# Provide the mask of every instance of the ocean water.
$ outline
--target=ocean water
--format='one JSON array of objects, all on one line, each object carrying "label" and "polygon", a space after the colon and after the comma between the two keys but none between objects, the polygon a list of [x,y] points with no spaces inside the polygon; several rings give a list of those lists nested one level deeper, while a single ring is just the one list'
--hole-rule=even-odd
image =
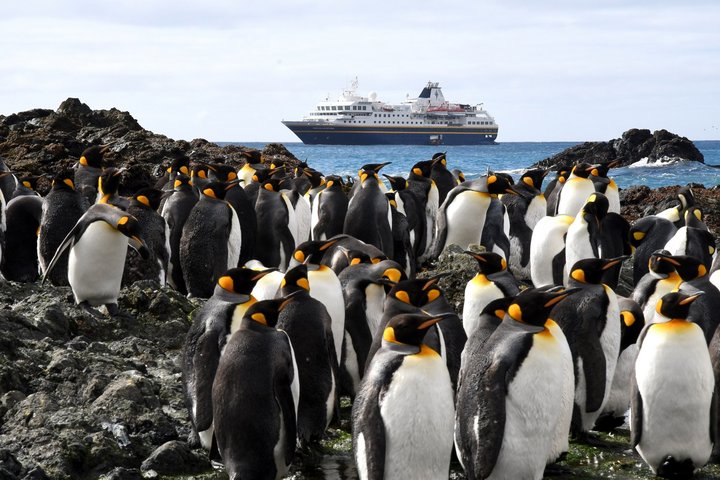
[{"label": "ocean water", "polygon": [[[369,163],[393,162],[383,169],[382,173],[406,176],[414,163],[431,158],[434,152],[447,151],[448,169],[461,169],[469,180],[485,173],[488,169],[518,174],[537,162],[578,144],[578,142],[511,142],[477,146],[360,146],[307,145],[298,142],[284,144],[298,159],[305,160],[312,167],[324,173],[355,176],[360,166]],[[637,185],[646,185],[652,188],[664,186],[698,183],[710,187],[720,184],[720,141],[696,141],[696,145],[705,157],[705,165],[695,162],[685,162],[667,165],[636,165],[611,170],[610,174],[621,188]],[[266,143],[250,142],[231,142],[262,150]]]}]

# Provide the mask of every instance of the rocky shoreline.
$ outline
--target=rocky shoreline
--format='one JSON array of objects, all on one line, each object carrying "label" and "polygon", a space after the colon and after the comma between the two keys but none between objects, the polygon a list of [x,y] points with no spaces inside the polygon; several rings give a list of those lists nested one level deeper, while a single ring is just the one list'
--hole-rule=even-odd
[{"label": "rocky shoreline", "polygon": [[[119,301],[121,316],[99,319],[74,305],[69,287],[3,282],[0,288],[0,400],[0,479],[129,479],[162,477],[227,478],[223,473],[214,472],[204,453],[185,442],[191,430],[180,382],[180,354],[193,312],[203,303],[147,280],[122,289]],[[17,175],[37,175],[70,167],[89,144],[111,144],[107,164],[127,167],[121,182],[128,191],[155,184],[174,155],[189,155],[192,159],[226,163],[238,167],[251,157],[281,158],[291,162],[298,162],[281,144],[269,144],[261,151],[238,146],[221,147],[205,140],[178,141],[144,130],[130,114],[115,109],[94,111],[76,99],[67,99],[56,111],[39,109],[0,117],[0,155]],[[591,447],[574,444],[560,476],[580,478],[651,478],[648,470],[629,449],[625,431],[602,439],[608,447]],[[348,413],[344,408],[340,429],[333,430],[320,451],[301,453],[293,478],[324,478],[322,462],[334,462],[337,478],[353,478]],[[661,210],[673,203],[678,186],[661,188],[633,187],[620,192],[624,215],[629,221]],[[438,260],[436,270],[451,272],[441,283],[452,305],[460,305],[465,283],[475,268],[474,259],[450,250]],[[720,190],[696,185],[693,190],[712,231],[720,230]],[[718,478],[720,469],[707,466],[697,478]],[[655,156],[674,151],[669,146],[650,149]],[[50,187],[47,179],[40,178],[38,190],[43,194]],[[457,468],[451,478],[464,478]],[[570,160],[582,150],[562,157]],[[627,138],[649,138],[641,133]],[[647,153],[639,147],[633,152]]]}]

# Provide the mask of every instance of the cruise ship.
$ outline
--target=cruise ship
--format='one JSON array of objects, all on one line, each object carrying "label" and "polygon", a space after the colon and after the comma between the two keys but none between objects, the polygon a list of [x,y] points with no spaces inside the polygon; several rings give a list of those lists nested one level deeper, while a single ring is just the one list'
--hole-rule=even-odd
[{"label": "cruise ship", "polygon": [[314,110],[301,121],[286,121],[282,122],[306,144],[357,145],[474,145],[495,143],[498,132],[498,125],[481,104],[474,105],[446,102],[439,82],[428,82],[416,99],[409,98],[399,104],[389,104],[379,101],[375,93],[370,93],[368,97],[357,95],[357,79],[336,101],[325,100],[317,104]]}]

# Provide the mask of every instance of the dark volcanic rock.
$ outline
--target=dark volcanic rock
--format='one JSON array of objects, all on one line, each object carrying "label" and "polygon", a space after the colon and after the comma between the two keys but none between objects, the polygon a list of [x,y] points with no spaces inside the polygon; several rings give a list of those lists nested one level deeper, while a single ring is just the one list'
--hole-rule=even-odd
[{"label": "dark volcanic rock", "polygon": [[[236,145],[220,146],[203,139],[196,139],[192,141],[176,140],[145,130],[131,114],[114,108],[107,110],[94,110],[76,98],[67,98],[56,110],[36,109],[0,117],[0,155],[12,170],[21,175],[41,175],[47,173],[53,174],[76,163],[84,149],[93,144],[111,144],[110,150],[105,155],[105,166],[126,167],[121,179],[121,195],[129,195],[144,187],[153,186],[174,157],[180,154],[186,155],[192,160],[230,164],[239,168],[250,158],[266,157],[270,160],[277,160],[297,164],[298,160],[281,144],[269,144],[263,152]],[[48,178],[41,178],[37,190],[45,194],[51,185]]]},{"label": "dark volcanic rock", "polygon": [[649,163],[660,162],[695,161],[704,162],[704,157],[694,144],[689,140],[664,130],[659,130],[652,133],[645,129],[632,129],[623,133],[622,137],[608,142],[587,142],[571,147],[560,153],[537,163],[532,167],[555,168],[567,168],[578,162],[582,161],[593,164],[600,163],[618,162],[620,166],[625,166],[639,161],[646,158]]},{"label": "dark volcanic rock", "polygon": [[210,468],[210,464],[206,457],[201,457],[192,451],[185,442],[177,441],[171,441],[164,444],[157,449],[142,463],[141,470],[144,472],[154,471],[159,474],[164,475],[170,475],[182,473],[196,473],[201,472]]}]

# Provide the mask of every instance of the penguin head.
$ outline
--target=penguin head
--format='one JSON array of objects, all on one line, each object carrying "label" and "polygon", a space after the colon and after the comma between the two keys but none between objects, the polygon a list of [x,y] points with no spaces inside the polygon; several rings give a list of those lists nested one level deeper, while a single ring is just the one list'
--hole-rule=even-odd
[{"label": "penguin head", "polygon": [[565,183],[570,174],[570,170],[566,168],[561,168],[557,170],[556,171],[556,181],[561,184]]},{"label": "penguin head", "polygon": [[129,241],[129,245],[137,251],[141,255],[143,259],[148,259],[150,256],[150,251],[145,242],[140,235],[140,225],[137,219],[133,216],[123,212],[122,216],[118,216],[114,227],[121,233],[128,237]]},{"label": "penguin head", "polygon": [[208,174],[209,170],[206,164],[199,163],[195,163],[191,171],[191,183],[195,177],[196,178],[206,180],[209,178]]},{"label": "penguin head", "polygon": [[520,182],[538,190],[541,190],[543,180],[550,171],[543,169],[534,169],[524,172],[520,178]]},{"label": "penguin head", "polygon": [[488,275],[506,270],[507,266],[506,260],[499,254],[492,252],[487,252],[477,253],[470,251],[463,252],[470,255],[477,260],[480,274]]},{"label": "penguin head", "polygon": [[112,195],[117,194],[120,184],[122,170],[112,167],[104,169],[98,180],[98,191],[103,195]]},{"label": "penguin head", "polygon": [[203,190],[201,192],[201,198],[205,199],[224,200],[226,192],[226,184],[218,182],[210,182],[203,186]]},{"label": "penguin head", "polygon": [[261,151],[257,150],[248,150],[241,152],[241,156],[242,156],[247,165],[258,165],[264,163],[264,159]]},{"label": "penguin head", "polygon": [[481,314],[491,315],[496,317],[501,320],[505,317],[510,306],[515,300],[515,296],[510,296],[508,297],[502,297],[494,300],[488,303],[482,310]]},{"label": "penguin head", "polygon": [[528,288],[517,295],[507,309],[507,316],[513,320],[518,322],[540,327],[544,326],[553,308],[560,302],[569,296],[581,290],[580,288],[560,289],[555,288],[547,289]]},{"label": "penguin head", "polygon": [[609,170],[619,165],[619,161],[615,161],[611,162],[601,163],[595,164],[590,166],[590,175],[596,177],[607,178]]},{"label": "penguin head", "polygon": [[22,185],[26,188],[34,191],[36,190],[38,181],[41,177],[35,176],[26,176],[18,178],[18,183]]},{"label": "penguin head", "polygon": [[133,195],[132,199],[135,203],[154,210],[158,210],[161,201],[167,192],[162,191],[154,188],[145,188],[141,189]]},{"label": "penguin head", "polygon": [[74,172],[71,170],[63,170],[54,176],[52,182],[52,190],[67,190],[74,191],[75,187],[73,179],[74,179]]},{"label": "penguin head", "polygon": [[407,180],[400,176],[392,176],[384,174],[383,176],[389,181],[392,190],[396,191],[401,191],[406,189],[408,184]]},{"label": "penguin head", "polygon": [[620,309],[621,321],[621,351],[631,345],[635,344],[645,324],[643,311],[635,301],[618,297]]},{"label": "penguin head", "polygon": [[238,178],[237,172],[233,166],[218,163],[206,165],[208,166],[208,176],[211,180],[221,182],[231,182],[237,180]]},{"label": "penguin head", "polygon": [[438,169],[442,170],[447,168],[447,163],[446,152],[437,152],[432,157],[432,162],[433,160],[432,167],[434,169]]},{"label": "penguin head", "polygon": [[684,320],[688,317],[690,309],[692,303],[706,292],[699,291],[689,294],[684,292],[676,291],[665,295],[656,303],[656,312],[662,316],[671,319],[677,319]]},{"label": "penguin head", "polygon": [[594,223],[598,225],[607,215],[609,207],[609,202],[607,198],[603,193],[595,192],[588,197],[585,204],[582,209],[581,214],[587,223]]},{"label": "penguin head", "polygon": [[577,177],[584,178],[588,178],[593,170],[592,166],[584,162],[576,163],[572,169],[571,173]]},{"label": "penguin head", "polygon": [[405,313],[394,316],[387,324],[383,333],[383,340],[395,344],[407,345],[420,347],[427,331],[433,325],[446,318],[453,316],[453,313],[445,313],[437,315],[432,315],[424,313]]},{"label": "penguin head", "polygon": [[172,174],[181,174],[186,176],[190,176],[189,162],[189,158],[183,154],[180,154],[175,157],[170,165],[167,170],[167,173]]},{"label": "penguin head", "polygon": [[685,226],[707,230],[707,227],[704,222],[704,218],[702,210],[696,206],[691,206],[685,210],[684,216],[684,220]]},{"label": "penguin head", "polygon": [[606,271],[611,268],[622,263],[626,259],[630,256],[623,256],[611,259],[595,258],[582,259],[576,262],[572,267],[570,274],[571,279],[582,284],[593,284],[598,285],[602,283],[602,278]]},{"label": "penguin head", "polygon": [[299,264],[286,272],[280,284],[282,295],[288,295],[294,292],[302,290],[309,292],[310,290],[310,286],[308,278],[308,270],[306,264]]},{"label": "penguin head", "polygon": [[227,292],[246,295],[250,295],[259,280],[266,275],[277,270],[273,268],[259,271],[248,268],[240,267],[227,270],[217,281],[217,285]]},{"label": "penguin head", "polygon": [[456,179],[458,184],[465,182],[465,176],[463,172],[461,170],[457,169],[453,169],[452,172]]},{"label": "penguin head", "polygon": [[691,256],[683,255],[670,255],[665,251],[660,252],[656,252],[652,255],[659,257],[658,261],[665,263],[670,264],[678,274],[683,281],[688,281],[706,276],[709,273],[707,269],[700,259]]},{"label": "penguin head", "polygon": [[285,179],[281,179],[272,177],[268,177],[263,181],[261,183],[261,188],[268,191],[273,192],[279,192],[282,188],[282,183]]},{"label": "penguin head", "polygon": [[418,162],[414,164],[411,170],[411,175],[427,178],[429,179],[432,171],[432,167],[434,162],[433,160],[428,160],[424,161]]},{"label": "penguin head", "polygon": [[110,149],[110,145],[94,145],[84,150],[81,155],[79,161],[80,165],[88,167],[101,168],[102,161],[105,153]]},{"label": "penguin head", "polygon": [[[306,168],[302,170],[304,176],[309,179],[311,188],[317,188],[326,183],[329,178],[325,178],[322,173],[316,170],[310,168]],[[338,183],[337,179],[341,178],[336,176],[335,184]],[[342,185],[342,181],[340,179],[339,184]]]},{"label": "penguin head", "polygon": [[336,175],[331,175],[325,178],[325,189],[329,191],[342,191],[342,186],[343,188],[344,183],[341,177]]},{"label": "penguin head", "polygon": [[362,166],[358,172],[361,183],[363,183],[369,179],[373,178],[377,181],[380,182],[378,175],[379,171],[385,166],[392,162],[384,162],[386,163],[374,164],[367,164]]},{"label": "penguin head", "polygon": [[512,184],[512,179],[507,175],[498,173],[488,172],[487,179],[487,189],[489,194],[496,195],[507,193],[514,193],[511,188]]},{"label": "penguin head", "polygon": [[304,242],[297,247],[293,253],[293,260],[299,263],[320,264],[321,261],[327,250],[340,239],[334,238],[333,239],[322,241],[308,241]]},{"label": "penguin head", "polygon": [[682,209],[686,209],[695,205],[695,198],[692,190],[689,185],[680,188],[677,193],[678,200],[680,201],[680,205]]},{"label": "penguin head", "polygon": [[297,293],[296,292],[281,298],[259,301],[251,305],[246,311],[243,318],[250,320],[270,328],[273,329],[277,326],[277,322],[280,314],[285,307]]},{"label": "penguin head", "polygon": [[655,224],[649,220],[651,217],[646,217],[648,220],[641,219],[641,220],[634,222],[629,231],[629,244],[634,248],[638,248]]},{"label": "penguin head", "polygon": [[175,176],[173,183],[173,189],[178,191],[191,188],[191,180],[189,176],[180,173]]},{"label": "penguin head", "polygon": [[391,288],[387,295],[391,298],[398,300],[406,304],[418,307],[422,307],[442,296],[442,292],[436,283],[447,274],[441,274],[430,278],[422,279],[402,280],[398,282],[385,281],[384,283],[391,286]]},{"label": "penguin head", "polygon": [[671,252],[661,249],[652,253],[648,262],[648,270],[656,276],[664,277],[671,273],[675,272],[675,261],[666,260],[666,258],[671,256]]}]

